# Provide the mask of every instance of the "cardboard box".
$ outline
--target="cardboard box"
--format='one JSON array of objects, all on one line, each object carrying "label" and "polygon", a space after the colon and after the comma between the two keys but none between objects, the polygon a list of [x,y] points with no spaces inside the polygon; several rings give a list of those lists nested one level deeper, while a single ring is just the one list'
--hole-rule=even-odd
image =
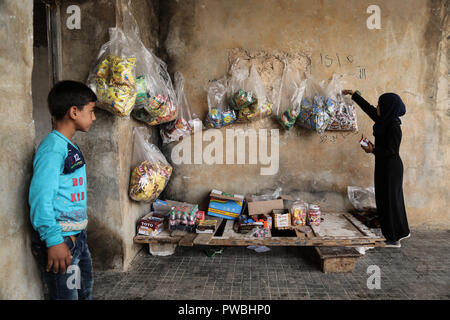
[{"label": "cardboard box", "polygon": [[244,200],[244,196],[240,195],[230,194],[226,193],[216,190],[212,190],[210,196],[210,201],[208,210],[207,215],[214,216],[226,219],[237,220],[240,215],[242,211]]},{"label": "cardboard box", "polygon": [[274,227],[277,228],[283,228],[290,227],[291,225],[291,217],[290,213],[275,213],[274,211],[274,219],[273,217]]},{"label": "cardboard box", "polygon": [[196,233],[208,233],[213,234],[217,227],[217,220],[201,220],[198,225],[196,229]]},{"label": "cardboard box", "polygon": [[164,222],[164,219],[156,217],[153,216],[153,212],[151,212],[139,220],[138,225],[138,234],[150,236],[154,236],[158,234],[162,231]]},{"label": "cardboard box", "polygon": [[250,197],[246,198],[247,202],[248,210],[249,215],[267,214],[271,214],[273,210],[281,209],[285,209],[287,201],[293,201],[292,197],[285,195],[281,195],[279,199],[273,200],[257,201],[253,201]]},{"label": "cardboard box", "polygon": [[169,214],[172,208],[175,207],[187,207],[191,210],[195,208],[196,205],[198,208],[198,205],[184,202],[180,202],[171,200],[167,200],[163,201],[164,200],[157,199],[153,204],[153,210],[156,212],[160,213]]}]

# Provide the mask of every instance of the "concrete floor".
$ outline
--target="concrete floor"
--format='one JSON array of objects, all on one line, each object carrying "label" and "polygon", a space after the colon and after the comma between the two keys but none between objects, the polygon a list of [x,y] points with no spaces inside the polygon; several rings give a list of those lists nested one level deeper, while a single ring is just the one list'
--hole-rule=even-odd
[{"label": "concrete floor", "polygon": [[[413,229],[411,238],[402,241],[402,248],[376,248],[368,251],[358,259],[353,273],[337,274],[325,274],[321,271],[314,249],[310,247],[272,247],[269,252],[258,253],[245,247],[226,247],[222,253],[210,258],[202,251],[208,247],[178,247],[174,255],[165,257],[151,256],[146,245],[136,256],[128,272],[104,271],[94,271],[93,299],[165,299],[172,300],[185,299],[218,300],[237,299],[268,300],[341,299],[357,300],[365,299],[450,299],[450,230],[435,230]],[[369,289],[366,282],[373,273],[367,273],[368,267],[374,265],[380,268],[380,289]]]}]

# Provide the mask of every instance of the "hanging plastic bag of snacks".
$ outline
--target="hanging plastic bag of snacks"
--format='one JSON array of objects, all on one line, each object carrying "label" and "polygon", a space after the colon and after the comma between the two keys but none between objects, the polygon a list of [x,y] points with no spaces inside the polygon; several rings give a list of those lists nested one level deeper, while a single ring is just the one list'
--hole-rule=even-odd
[{"label": "hanging plastic bag of snacks", "polygon": [[206,87],[208,104],[209,111],[205,120],[205,126],[208,128],[221,128],[224,126],[229,125],[236,121],[236,116],[233,110],[229,108],[226,99],[228,88],[228,81],[226,77],[223,77],[222,79],[210,81]]},{"label": "hanging plastic bag of snacks", "polygon": [[328,85],[327,90],[331,95],[335,97],[336,102],[335,113],[331,119],[326,131],[358,131],[356,111],[355,106],[352,100],[349,96],[343,96],[341,92],[344,88],[342,77],[336,74],[334,74],[331,80]]},{"label": "hanging plastic bag of snacks", "polygon": [[230,68],[231,78],[230,76],[229,95],[229,101],[230,105],[236,112],[238,121],[243,122],[257,120],[271,115],[273,106],[269,99],[265,88],[255,66],[252,64],[249,72],[248,68],[238,58]]},{"label": "hanging plastic bag of snacks", "polygon": [[[130,81],[130,86],[132,82],[134,97],[131,106],[127,105],[126,114],[131,114],[137,120],[151,126],[171,121],[177,117],[177,106],[175,94],[170,77],[168,73],[166,64],[145,47],[141,40],[138,27],[136,21],[130,11],[130,1],[127,4],[121,2],[119,8],[119,14],[122,18],[123,31],[126,41],[119,42],[112,39],[105,45],[108,50],[114,53],[119,49],[119,53],[124,57],[132,56],[134,60],[133,69],[133,77]],[[112,64],[108,60],[105,60],[102,66],[106,67]],[[118,110],[117,102],[112,107]],[[101,70],[109,70],[106,68],[101,68]]]},{"label": "hanging plastic bag of snacks", "polygon": [[97,62],[95,67],[88,77],[87,84],[96,94],[98,98],[98,107],[108,111],[118,116],[123,117],[128,116],[132,110],[136,100],[136,83],[135,74],[136,58],[135,51],[138,45],[133,37],[126,33],[120,28],[110,28],[109,31],[110,40],[102,46],[97,58]]},{"label": "hanging plastic bag of snacks", "polygon": [[302,80],[298,69],[292,68],[286,60],[278,93],[278,98],[276,112],[277,119],[285,130],[289,130],[294,126],[299,114],[300,108],[306,85],[306,80]]},{"label": "hanging plastic bag of snacks", "polygon": [[138,127],[133,130],[134,141],[132,165],[132,171],[130,180],[129,191],[130,198],[136,201],[151,202],[155,201],[164,189],[168,182],[172,173],[172,168],[160,150],[153,144],[149,143],[150,135],[146,127]]},{"label": "hanging plastic bag of snacks", "polygon": [[322,134],[330,123],[331,119],[334,115],[336,102],[333,98],[332,94],[329,93],[323,84],[317,82],[311,75],[306,75],[307,79],[305,93],[301,104],[300,111],[297,122],[303,127],[313,130],[319,134]]},{"label": "hanging plastic bag of snacks", "polygon": [[180,72],[176,72],[174,76],[175,80],[175,87],[177,99],[177,102],[179,110],[177,119],[161,126],[160,133],[164,144],[165,143],[169,143],[175,141],[179,141],[180,138],[187,136],[194,132],[195,129],[200,130],[202,129],[203,125],[201,121],[196,114],[192,114],[191,107],[187,98],[186,93],[184,89],[184,78]]},{"label": "hanging plastic bag of snacks", "polygon": [[131,115],[137,120],[144,123],[149,126],[153,126],[175,120],[178,115],[178,110],[176,94],[173,88],[170,76],[167,70],[167,65],[160,59],[147,50],[144,51],[145,63],[144,67],[140,73],[137,84],[138,92],[138,96],[136,105]]}]

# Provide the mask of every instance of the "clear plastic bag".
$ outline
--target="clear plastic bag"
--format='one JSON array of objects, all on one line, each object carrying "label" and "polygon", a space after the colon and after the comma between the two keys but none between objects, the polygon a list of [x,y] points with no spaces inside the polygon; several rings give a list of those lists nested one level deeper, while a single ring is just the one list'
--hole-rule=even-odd
[{"label": "clear plastic bag", "polygon": [[96,66],[87,79],[88,84],[97,95],[99,100],[98,106],[119,116],[129,116],[131,112],[133,117],[149,125],[154,125],[175,120],[177,113],[176,98],[166,64],[147,49],[141,41],[138,26],[130,10],[130,2],[121,2],[117,10],[122,18],[122,27],[110,28],[110,40],[101,47]]},{"label": "clear plastic bag", "polygon": [[87,84],[96,94],[98,98],[97,106],[121,117],[129,116],[135,103],[136,97],[136,80],[135,76],[136,56],[136,48],[137,44],[134,37],[127,34],[120,28],[110,28],[109,31],[110,40],[101,47],[95,67],[88,77]]},{"label": "clear plastic bag", "polygon": [[135,82],[136,92],[136,99],[134,107],[131,114],[135,119],[151,126],[172,121],[176,119],[178,110],[176,97],[170,76],[168,72],[166,63],[159,58],[146,48],[140,38],[137,24],[129,9],[130,5],[130,0],[127,5],[120,6],[120,12],[123,17],[123,28],[126,32],[127,36],[131,39],[129,50],[131,50],[136,58],[136,66],[135,70],[136,78]]},{"label": "clear plastic bag", "polygon": [[307,226],[307,222],[308,204],[302,201],[295,201],[292,205],[290,209],[291,216],[292,222],[292,226]]},{"label": "clear plastic bag", "polygon": [[279,88],[276,115],[277,119],[285,130],[289,130],[294,126],[299,114],[300,108],[306,85],[306,80],[302,80],[298,69],[292,68],[286,60]]},{"label": "clear plastic bag", "polygon": [[251,201],[260,201],[275,200],[279,198],[281,194],[283,188],[279,187],[277,188],[276,188],[274,192],[261,195],[253,195],[249,197],[253,200]]},{"label": "clear plastic bag", "polygon": [[332,117],[326,131],[358,131],[356,111],[354,104],[352,100],[349,96],[343,96],[341,91],[345,88],[342,80],[342,76],[334,74],[331,81],[328,85],[327,90],[333,96],[336,101],[335,112],[334,116]]},{"label": "clear plastic bag", "polygon": [[184,77],[180,72],[176,72],[174,76],[175,80],[175,88],[177,99],[178,109],[179,107],[178,118],[174,121],[170,122],[161,126],[160,133],[164,144],[165,143],[169,143],[175,141],[179,141],[180,138],[187,136],[191,134],[196,130],[201,130],[203,126],[201,121],[196,114],[192,114],[190,105],[185,92],[184,85]]},{"label": "clear plastic bag", "polygon": [[297,121],[301,126],[315,131],[320,134],[324,132],[334,115],[336,102],[333,98],[333,96],[322,83],[317,82],[312,75],[306,75],[307,79],[305,93],[301,103],[300,112]]},{"label": "clear plastic bag", "polygon": [[148,118],[144,118],[147,125],[152,126],[169,122],[177,118],[178,114],[177,98],[173,88],[170,76],[167,70],[167,65],[160,59],[152,54],[153,62],[150,67],[151,71],[145,77],[148,81],[147,86],[149,99],[149,103],[144,105],[143,109],[147,112]]},{"label": "clear plastic bag", "polygon": [[348,197],[351,203],[356,210],[366,210],[376,208],[375,193],[374,187],[369,187],[365,188],[354,186],[348,186],[347,189]]},{"label": "clear plastic bag", "polygon": [[223,77],[222,79],[210,81],[206,87],[209,112],[205,120],[205,126],[208,128],[221,128],[224,126],[229,125],[236,121],[236,116],[234,111],[228,107],[227,100],[226,102],[228,87],[228,81],[227,77]]},{"label": "clear plastic bag", "polygon": [[133,130],[134,142],[132,164],[132,170],[129,188],[129,194],[130,198],[136,201],[151,202],[155,201],[164,189],[168,182],[172,173],[172,167],[158,148],[149,142],[150,136],[146,127],[138,127]]},{"label": "clear plastic bag", "polygon": [[272,113],[273,106],[269,99],[265,88],[255,66],[252,64],[249,71],[247,67],[238,59],[233,64],[230,69],[229,100],[230,105],[236,112],[238,121],[243,122],[257,120],[271,115]]}]

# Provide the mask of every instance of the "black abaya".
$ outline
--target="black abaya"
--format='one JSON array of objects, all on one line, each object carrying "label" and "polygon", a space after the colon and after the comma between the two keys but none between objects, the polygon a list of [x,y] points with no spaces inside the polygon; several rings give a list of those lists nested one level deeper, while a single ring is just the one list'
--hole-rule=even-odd
[{"label": "black abaya", "polygon": [[[380,217],[380,223],[383,234],[387,241],[397,241],[410,233],[405,209],[402,185],[403,183],[403,164],[399,154],[399,150],[402,137],[402,131],[400,127],[400,123],[393,121],[386,129],[384,134],[376,136],[374,145],[375,165],[375,193],[377,212]],[[379,119],[376,108],[371,105],[357,93],[353,93],[352,98],[371,119],[376,122]]]}]

